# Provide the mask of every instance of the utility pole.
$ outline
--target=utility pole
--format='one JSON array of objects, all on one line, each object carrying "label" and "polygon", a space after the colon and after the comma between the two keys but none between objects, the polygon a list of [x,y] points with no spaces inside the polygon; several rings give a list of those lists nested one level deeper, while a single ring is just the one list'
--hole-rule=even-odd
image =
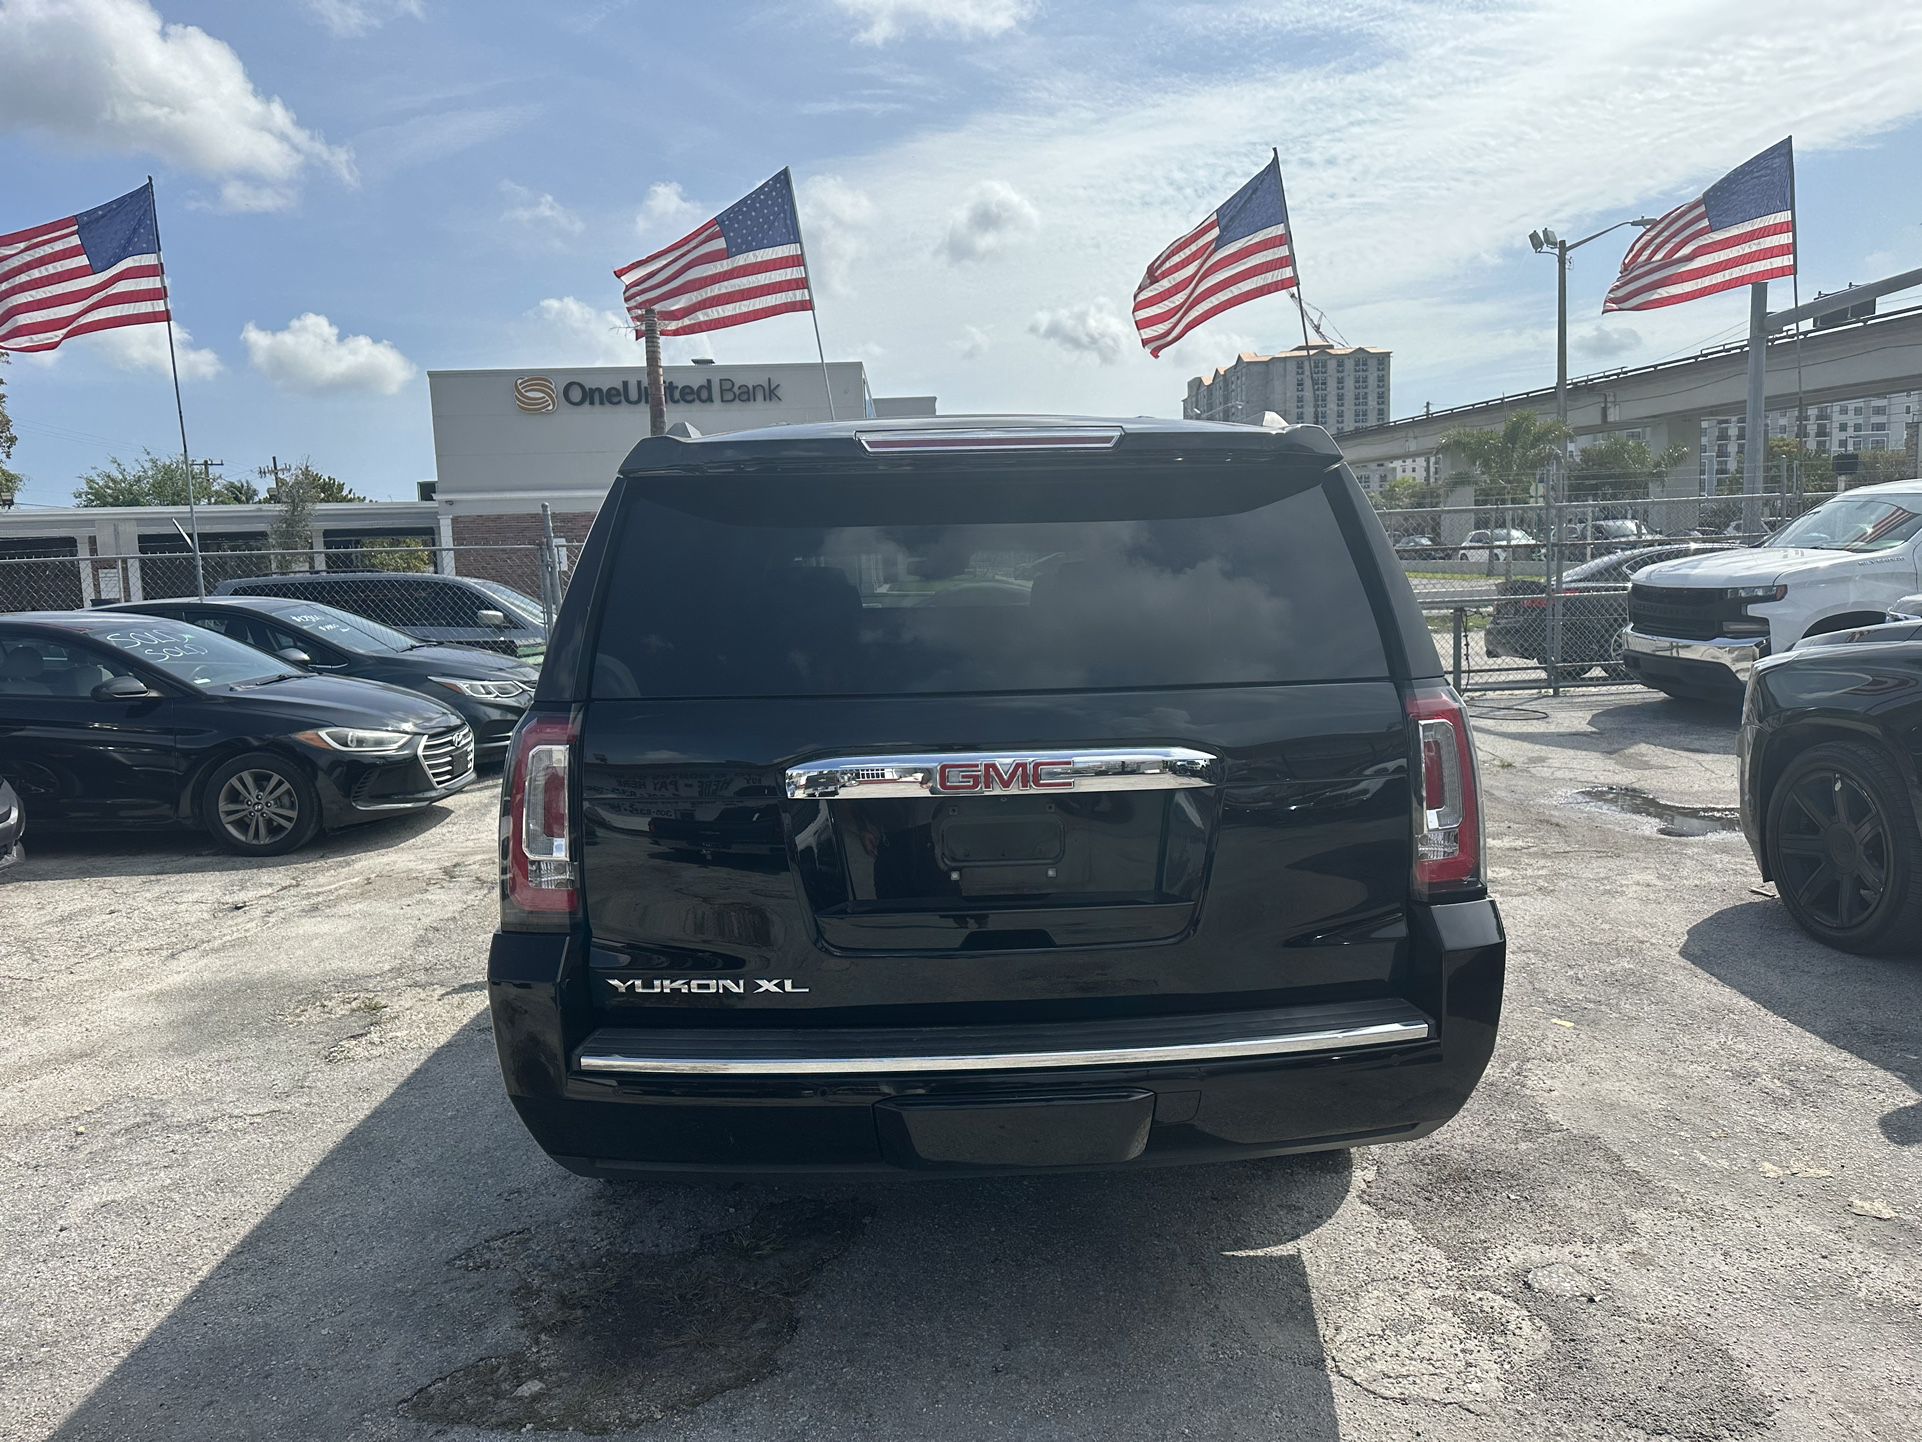
[{"label": "utility pole", "polygon": [[656,311],[650,307],[642,312],[642,331],[644,343],[644,359],[649,410],[650,436],[660,436],[666,433],[665,406],[666,401],[659,325]]}]

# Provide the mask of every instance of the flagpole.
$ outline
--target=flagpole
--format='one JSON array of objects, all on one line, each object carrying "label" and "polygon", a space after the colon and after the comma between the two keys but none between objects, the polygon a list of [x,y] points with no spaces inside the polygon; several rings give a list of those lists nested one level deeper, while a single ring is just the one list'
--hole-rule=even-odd
[{"label": "flagpole", "polygon": [[166,283],[163,252],[160,241],[157,213],[157,202],[153,179],[150,175],[147,182],[151,215],[154,221],[156,262],[161,274],[163,289],[168,291],[167,316],[167,330],[169,357],[180,434],[196,587],[196,599],[206,599],[204,566],[198,533],[192,467],[185,426],[174,336],[171,295]]},{"label": "flagpole", "polygon": [[1290,265],[1294,278],[1293,291],[1301,324],[1304,356],[1303,363],[1308,371],[1311,406],[1311,422],[1320,424],[1320,407],[1314,384],[1313,359],[1304,299],[1299,276],[1298,258],[1295,247],[1295,236],[1285,197],[1285,184],[1281,177],[1278,148],[1271,146],[1271,163],[1276,168],[1278,191],[1288,238]]},{"label": "flagpole", "polygon": [[818,322],[818,309],[815,303],[812,270],[807,258],[805,241],[798,215],[798,203],[795,197],[791,169],[784,166],[783,174],[787,176],[790,201],[798,244],[800,248],[804,269],[808,277],[809,299],[809,311],[817,343],[817,351],[824,383],[824,389],[831,420],[837,419],[832,396],[832,389]]}]

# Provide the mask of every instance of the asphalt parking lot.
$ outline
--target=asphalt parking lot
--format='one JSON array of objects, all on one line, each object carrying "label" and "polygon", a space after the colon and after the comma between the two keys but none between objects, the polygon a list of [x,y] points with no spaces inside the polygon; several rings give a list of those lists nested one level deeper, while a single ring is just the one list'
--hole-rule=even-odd
[{"label": "asphalt parking lot", "polygon": [[0,1435],[9,1438],[468,1438],[569,1431],[646,1439],[769,1438],[1914,1438],[1922,1362],[1922,961],[1856,959],[1807,942],[1766,896],[1727,817],[1735,777],[1731,719],[1634,691],[1483,706],[1480,728],[1495,890],[1511,929],[1510,982],[1502,1042],[1485,1083],[1460,1120],[1420,1143],[1331,1156],[1144,1174],[794,1189],[743,1183],[609,1186],[571,1177],[539,1156],[502,1098],[479,978],[493,917],[495,801],[485,786],[420,817],[346,834],[280,862],[233,863],[191,839],[32,844],[29,862],[0,892]]}]

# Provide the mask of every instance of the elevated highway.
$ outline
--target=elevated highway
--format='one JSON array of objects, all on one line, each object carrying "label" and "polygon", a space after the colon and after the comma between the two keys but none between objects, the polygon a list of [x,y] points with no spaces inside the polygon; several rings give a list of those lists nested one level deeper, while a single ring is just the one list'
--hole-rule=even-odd
[{"label": "elevated highway", "polygon": [[[1746,341],[1657,364],[1572,378],[1569,384],[1569,423],[1578,436],[1642,428],[1655,450],[1677,441],[1696,448],[1702,418],[1743,413],[1746,399]],[[1922,389],[1922,305],[1828,329],[1803,331],[1800,340],[1800,396],[1809,407],[1872,395]],[[1554,415],[1555,397],[1553,387],[1429,413],[1343,434],[1340,445],[1355,466],[1435,454],[1442,436],[1453,429],[1493,429],[1519,410]],[[1766,405],[1771,411],[1795,406],[1798,391],[1796,340],[1792,335],[1773,339],[1767,350]]]}]

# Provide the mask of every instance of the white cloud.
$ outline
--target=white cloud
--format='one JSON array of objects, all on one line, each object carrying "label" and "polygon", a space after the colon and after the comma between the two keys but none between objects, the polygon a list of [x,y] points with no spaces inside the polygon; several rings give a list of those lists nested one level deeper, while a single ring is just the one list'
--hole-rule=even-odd
[{"label": "white cloud", "polygon": [[1644,343],[1639,331],[1619,325],[1599,324],[1589,330],[1573,335],[1570,341],[1571,350],[1579,354],[1606,360],[1642,353]]},{"label": "white cloud", "polygon": [[1124,319],[1107,299],[1101,298],[1085,304],[1037,312],[1028,325],[1030,333],[1072,352],[1091,356],[1105,366],[1120,361],[1137,339],[1128,320]]},{"label": "white cloud", "polygon": [[868,249],[866,232],[875,215],[875,207],[868,194],[832,174],[808,179],[798,185],[796,201],[806,240],[811,277],[817,293],[842,297],[854,293],[853,276],[865,259]]},{"label": "white cloud", "polygon": [[[162,325],[141,325],[100,332],[77,342],[95,346],[110,364],[121,370],[151,372],[165,375],[170,373],[167,329]],[[176,322],[173,329],[176,356],[181,380],[190,381],[209,379],[223,372],[223,364],[214,350],[193,346],[191,332]]]},{"label": "white cloud", "polygon": [[351,153],[301,125],[285,102],[259,94],[234,49],[195,26],[164,24],[148,0],[8,0],[0,16],[0,131],[38,131],[79,148],[152,156],[201,175],[252,180],[285,189],[312,165],[350,181],[354,174]]},{"label": "white cloud", "polygon": [[324,27],[339,38],[354,38],[372,31],[401,16],[419,19],[423,16],[422,0],[307,0],[307,8]]},{"label": "white cloud", "polygon": [[954,347],[963,359],[972,361],[981,357],[991,348],[992,340],[991,333],[978,325],[968,324],[963,327],[962,336]]},{"label": "white cloud", "polygon": [[964,206],[952,213],[941,251],[951,262],[959,263],[981,259],[1004,248],[1014,238],[1035,231],[1041,222],[1038,210],[1024,195],[1003,181],[993,180],[975,186]]},{"label": "white cloud", "polygon": [[837,7],[858,22],[857,39],[870,45],[882,45],[900,38],[912,30],[967,39],[991,38],[1019,28],[1037,10],[1036,0],[836,0]]},{"label": "white cloud", "polygon": [[241,335],[253,366],[282,389],[306,393],[363,392],[394,395],[417,375],[417,369],[393,344],[363,335],[342,336],[337,326],[323,315],[310,312],[295,317],[282,331],[265,330],[248,321]]},{"label": "white cloud", "polygon": [[293,206],[298,198],[297,192],[290,186],[233,179],[221,183],[216,209],[230,213],[271,213],[285,210]]},{"label": "white cloud", "polygon": [[542,112],[539,103],[437,110],[365,132],[357,139],[365,170],[372,178],[385,178],[409,169],[437,163],[466,150],[494,141],[526,125]]},{"label": "white cloud", "polygon": [[[641,365],[645,362],[642,343],[634,337],[632,325],[623,311],[599,308],[572,296],[545,298],[524,315],[519,340],[531,362],[561,366]],[[689,337],[668,337],[663,340],[663,359],[666,364],[685,364],[696,356],[711,357],[711,338],[706,334]]]},{"label": "white cloud", "polygon": [[656,182],[649,187],[636,220],[636,230],[644,238],[661,238],[661,232],[673,229],[678,237],[680,230],[703,216],[707,208],[686,196],[679,182]]},{"label": "white cloud", "polygon": [[585,227],[579,216],[560,203],[550,193],[538,192],[509,180],[500,182],[501,193],[506,204],[502,219],[539,231],[549,238],[579,235]]}]

